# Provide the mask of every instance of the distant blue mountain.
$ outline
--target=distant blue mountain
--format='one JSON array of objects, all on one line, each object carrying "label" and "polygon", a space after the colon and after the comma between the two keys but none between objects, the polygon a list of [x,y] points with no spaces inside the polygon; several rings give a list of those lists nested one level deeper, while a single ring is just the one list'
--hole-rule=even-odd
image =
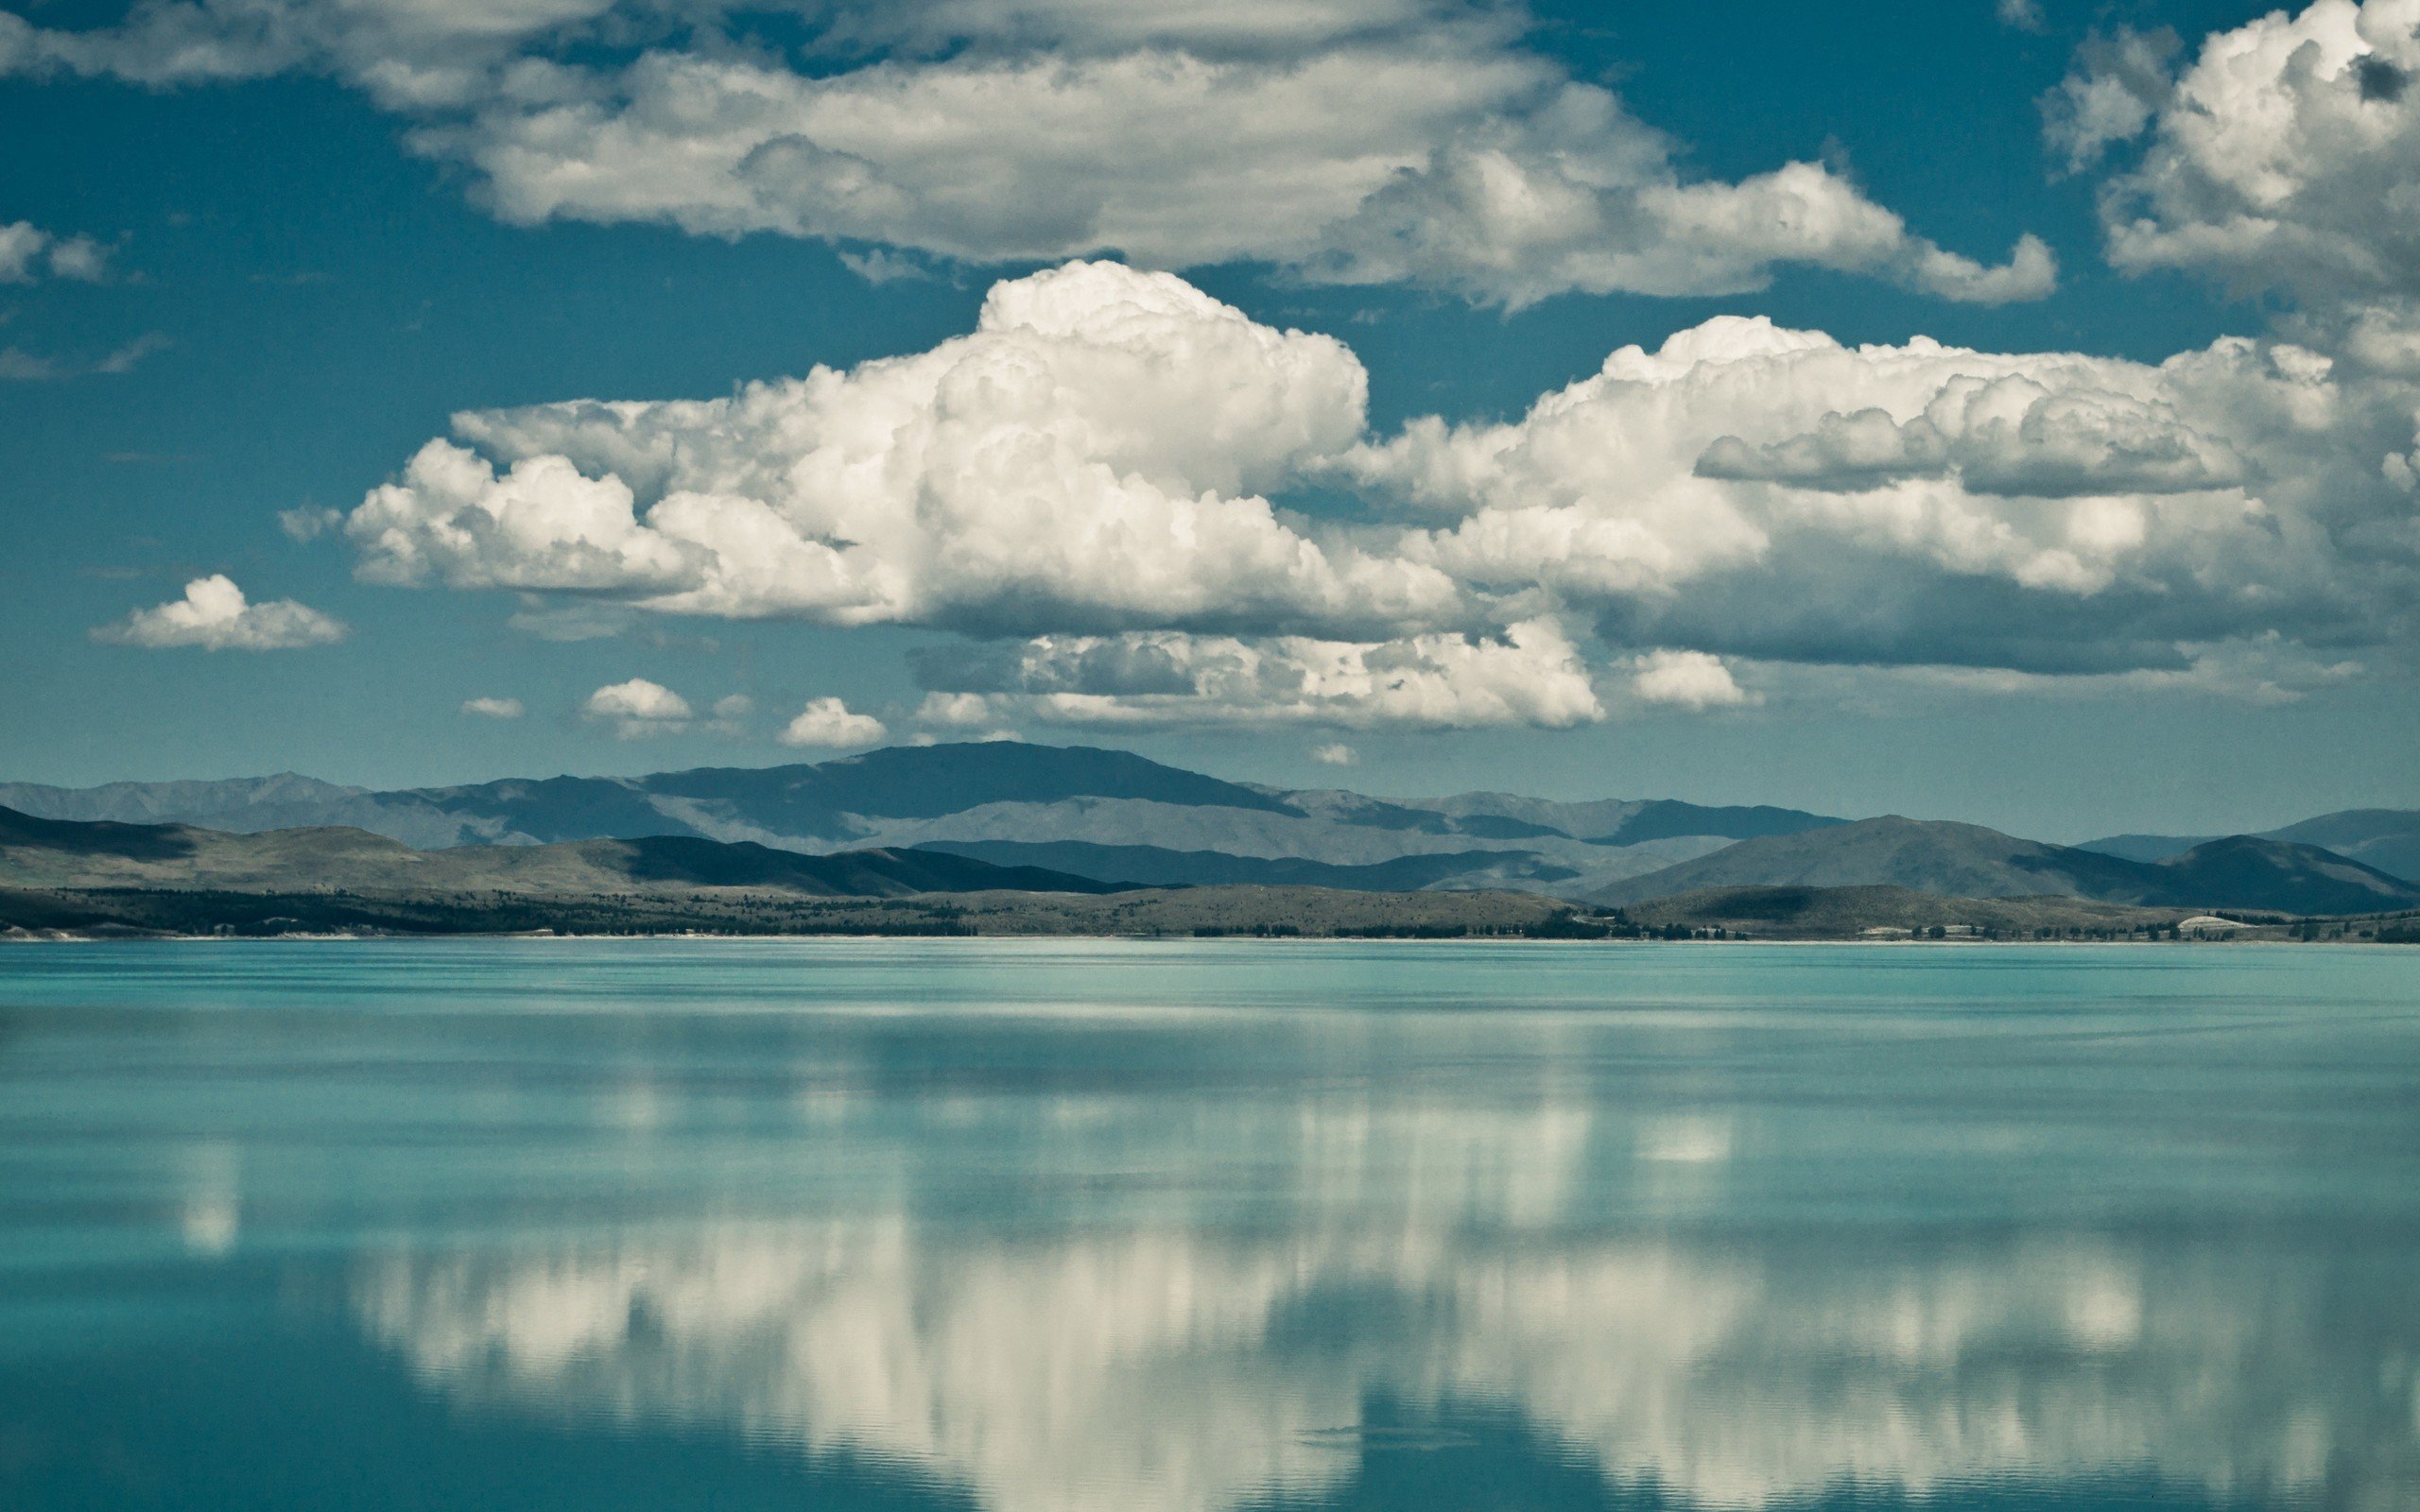
[{"label": "distant blue mountain", "polygon": [[1800,811],[1761,805],[1705,807],[1671,800],[1651,800],[1644,803],[1612,833],[1592,838],[1592,844],[1627,845],[1683,835],[1716,834],[1740,839],[1798,833],[1848,822]]},{"label": "distant blue mountain", "polygon": [[[1031,868],[1106,885],[1296,885],[1363,890],[1513,887],[1616,903],[1712,885],[1893,885],[1933,894],[1993,897],[2059,894],[2110,901],[2335,912],[2403,906],[2420,871],[2420,812],[2364,810],[2325,816],[2258,837],[2116,836],[2080,848],[2046,846],[1970,826],[1892,819],[1849,821],[1786,808],[1609,799],[1572,802],[1480,792],[1438,799],[1382,799],[1342,790],[1286,790],[1223,780],[1118,750],[1000,741],[888,748],[826,762],[756,768],[710,767],[630,778],[559,777],[378,792],[296,777],[111,785],[78,790],[0,783],[0,805],[49,819],[195,826],[231,833],[346,826],[424,850],[471,845],[519,847],[596,841],[711,841],[750,850],[696,852],[719,866],[781,871],[778,856],[871,850]],[[672,845],[651,866],[688,853]]]},{"label": "distant blue mountain", "polygon": [[1035,868],[1113,883],[1150,885],[1306,885],[1373,891],[1414,891],[1444,884],[1495,886],[1567,881],[1580,874],[1524,850],[1470,850],[1411,854],[1374,864],[1340,865],[1289,857],[1237,856],[1216,851],[1185,851],[1148,846],[1113,846],[1080,842],[942,841],[918,848],[979,860],[1002,868]]},{"label": "distant blue mountain", "polygon": [[2420,907],[2420,886],[2321,848],[2244,834],[2213,840],[2153,863],[2019,839],[1983,827],[1892,816],[1790,834],[1754,838],[1696,860],[1616,883],[1595,893],[1595,902],[1620,905],[1709,889],[1787,886],[1831,888],[1886,886],[1936,895],[1989,899],[2063,896],[2149,906],[2256,909],[2308,915],[2385,912]]},{"label": "distant blue mountain", "polygon": [[[2406,881],[2420,882],[2420,810],[2358,809],[2328,814],[2259,833],[2259,838],[2322,848]],[[2139,861],[2165,861],[2219,837],[2130,833],[2083,842],[2083,849]]]},{"label": "distant blue mountain", "polygon": [[813,853],[867,847],[924,847],[966,854],[1081,855],[1101,880],[1191,884],[1249,878],[1373,888],[1500,885],[1571,892],[1703,854],[1741,837],[1794,833],[1841,821],[1790,810],[1609,799],[1571,804],[1493,793],[1441,799],[1386,799],[1340,790],[1287,791],[1219,779],[1110,748],[987,742],[886,748],[838,760],[758,768],[710,767],[630,778],[558,777],[377,792],[289,776],[213,782],[120,783],[83,791],[0,783],[0,802],[28,814],[83,820],[180,822],[235,833],[342,824],[431,850],[468,844],[532,845],[600,838],[693,837]]}]

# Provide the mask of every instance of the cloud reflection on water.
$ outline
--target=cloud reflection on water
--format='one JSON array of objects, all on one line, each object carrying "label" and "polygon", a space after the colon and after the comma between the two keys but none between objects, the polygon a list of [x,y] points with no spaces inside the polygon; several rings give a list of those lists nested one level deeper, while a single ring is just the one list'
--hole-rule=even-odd
[{"label": "cloud reflection on water", "polygon": [[[1919,1495],[1979,1482],[2148,1473],[2217,1499],[2389,1512],[2420,1485],[2420,1320],[2400,1265],[2281,1233],[1959,1231],[1918,1234],[1671,1224],[1610,1230],[1594,1223],[1610,1151],[1626,1152],[1625,1197],[1642,1211],[1695,1211],[1686,1184],[1721,1181],[1743,1136],[1719,1117],[1619,1114],[1554,1097],[1510,1110],[1313,1095],[1288,1112],[1178,1101],[1148,1120],[1213,1150],[1251,1150],[1255,1170],[1294,1192],[1282,1225],[1057,1212],[1012,1232],[935,1212],[908,1160],[869,1160],[897,1184],[880,1211],[820,1221],[719,1219],[684,1231],[559,1239],[532,1247],[399,1252],[359,1266],[352,1297],[363,1329],[457,1400],[725,1429],[809,1452],[879,1458],[968,1488],[989,1512],[1216,1512],[1273,1492],[1314,1502],[1350,1479],[1371,1402],[1440,1416],[1475,1404],[1508,1411],[1614,1483],[1652,1483],[1701,1506],[1757,1507],[1850,1482]],[[1021,1137],[1140,1141],[1131,1101],[1034,1110]],[[974,1140],[1003,1138],[978,1106],[953,1114]]]}]

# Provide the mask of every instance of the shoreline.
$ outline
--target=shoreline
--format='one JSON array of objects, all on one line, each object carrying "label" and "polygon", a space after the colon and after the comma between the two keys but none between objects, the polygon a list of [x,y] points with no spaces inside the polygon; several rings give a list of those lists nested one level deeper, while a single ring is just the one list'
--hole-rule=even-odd
[{"label": "shoreline", "polygon": [[1865,949],[2114,948],[2306,945],[2350,948],[2406,948],[2420,942],[2362,937],[2299,940],[2281,929],[2254,928],[2219,937],[2176,939],[2010,938],[1873,938],[1825,936],[1665,939],[1653,937],[1557,938],[1512,935],[1428,937],[1350,934],[1274,936],[1015,932],[917,935],[893,932],[718,933],[702,931],[641,934],[579,934],[551,931],[478,933],[308,933],[237,935],[7,930],[0,933],[0,945],[204,945],[452,943],[606,944],[705,943],[859,944],[879,941],[954,948],[961,945],[1078,941],[1146,945],[1321,947],[1324,946],[1586,948],[1837,946]]},{"label": "shoreline", "polygon": [[838,895],[747,888],[673,888],[614,892],[0,887],[0,939],[11,941],[285,939],[647,939],[956,938],[1500,941],[1595,943],[2173,944],[2333,939],[2385,944],[2420,936],[2420,915],[2399,913],[2308,919],[2267,910],[2152,908],[2056,895],[1986,899],[1950,897],[1891,887],[1767,887],[1709,890],[1617,907],[1529,892],[1437,890],[1404,892],[1240,885],[1085,893],[1002,891]]}]

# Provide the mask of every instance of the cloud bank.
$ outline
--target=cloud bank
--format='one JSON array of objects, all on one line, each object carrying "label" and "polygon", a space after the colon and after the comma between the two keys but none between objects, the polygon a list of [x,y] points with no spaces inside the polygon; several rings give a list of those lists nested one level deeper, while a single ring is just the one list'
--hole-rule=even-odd
[{"label": "cloud bank", "polygon": [[[2420,387],[2286,340],[2228,338],[2154,365],[2062,352],[1983,352],[1927,339],[1859,348],[1761,319],[1720,317],[1607,361],[1508,422],[1416,419],[1390,436],[1369,431],[1361,363],[1335,337],[1264,326],[1168,274],[1081,262],[995,285],[973,332],[920,352],[693,401],[571,403],[461,415],[344,521],[366,579],[549,595],[664,614],[920,627],[959,636],[916,654],[929,724],[1571,727],[1624,708],[1698,711],[1752,706],[1810,666],[1962,667],[2040,680],[2141,674],[2225,693],[2256,647],[2271,689],[2336,681],[2349,661],[2397,663],[2413,643]],[[1362,514],[1289,507],[1287,500],[1339,488],[1361,494]]]},{"label": "cloud bank", "polygon": [[[1789,161],[1733,181],[1687,173],[1685,149],[1630,113],[1618,96],[1527,44],[1516,10],[1453,0],[1345,0],[1305,6],[929,2],[795,9],[705,0],[555,0],[374,7],[345,0],[150,0],[117,26],[71,31],[0,13],[0,73],[111,77],[159,87],[306,72],[337,77],[411,122],[414,149],[473,169],[483,201],[505,221],[664,222],[701,235],[769,232],[838,243],[871,278],[914,276],[917,255],[978,264],[1054,261],[1113,249],[1133,263],[1174,268],[1253,260],[1333,283],[1410,282],[1511,306],[1571,291],[1706,295],[1754,290],[1792,265],[1870,275],[1950,300],[1996,302],[2043,297],[2057,279],[2049,249],[2029,235],[1995,265],[1938,247],[1824,163]],[[796,39],[785,49],[752,40],[768,25]]]}]

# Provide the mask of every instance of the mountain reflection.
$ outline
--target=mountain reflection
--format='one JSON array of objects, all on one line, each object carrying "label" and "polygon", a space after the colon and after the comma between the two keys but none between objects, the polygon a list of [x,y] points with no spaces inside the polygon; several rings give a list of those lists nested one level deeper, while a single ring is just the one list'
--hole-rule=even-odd
[{"label": "mountain reflection", "polygon": [[[405,1252],[361,1264],[351,1295],[364,1330],[458,1401],[729,1430],[807,1452],[879,1459],[966,1488],[992,1512],[1213,1512],[1274,1495],[1313,1502],[1354,1476],[1371,1402],[1434,1418],[1475,1404],[1506,1413],[1612,1483],[1646,1485],[1702,1506],[1757,1506],[1851,1484],[1919,1495],[1978,1483],[2140,1474],[2240,1505],[2308,1504],[2387,1512],[2420,1480],[2420,1319],[2402,1263],[2299,1244],[2287,1232],[1909,1232],[1707,1222],[1610,1228],[1579,1221],[1612,1190],[1641,1211],[1722,1179],[1737,1136],[1724,1122],[1663,1115],[1618,1124],[1552,1101],[1512,1112],[1315,1103],[1290,1113],[1186,1107],[1176,1120],[1207,1149],[1246,1149],[1291,1184],[1283,1221],[1212,1222],[1194,1170],[1189,1214],[1062,1213],[1011,1232],[932,1211],[905,1163],[856,1146],[849,1159],[889,1170],[897,1187],[879,1211],[827,1221],[726,1220],[501,1251]],[[1104,1139],[1134,1109],[1056,1106],[1009,1140],[1039,1166],[1067,1160],[1049,1141]],[[1000,1137],[979,1108],[935,1115],[975,1141]]]}]

